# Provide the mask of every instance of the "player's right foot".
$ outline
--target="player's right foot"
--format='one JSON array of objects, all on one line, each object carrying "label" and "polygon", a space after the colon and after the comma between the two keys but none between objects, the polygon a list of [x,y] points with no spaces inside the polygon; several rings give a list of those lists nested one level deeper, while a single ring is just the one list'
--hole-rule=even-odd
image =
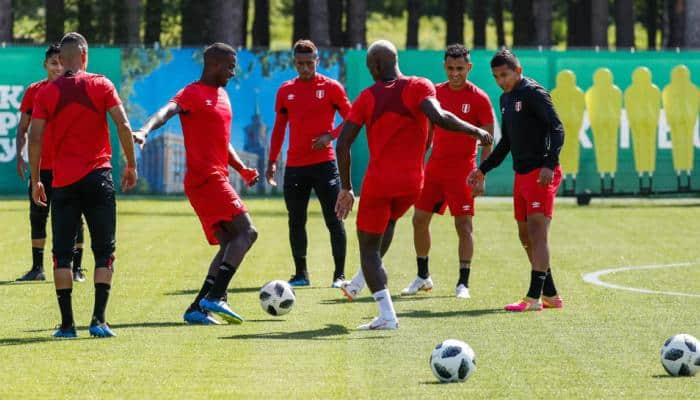
[{"label": "player's right foot", "polygon": [[508,304],[503,308],[507,311],[515,312],[536,311],[542,311],[543,307],[542,303],[537,299],[531,299],[526,297],[519,301],[514,303]]},{"label": "player's right foot", "polygon": [[350,281],[345,281],[341,283],[340,288],[343,294],[349,301],[353,301],[361,291],[362,289],[354,284]]},{"label": "player's right foot", "polygon": [[409,286],[405,288],[401,291],[401,295],[415,295],[419,290],[427,291],[431,291],[433,287],[433,281],[429,275],[425,280],[418,275],[413,282]]},{"label": "player's right foot", "polygon": [[77,338],[78,336],[74,325],[67,328],[64,328],[60,326],[57,329],[52,335],[54,338],[61,339]]},{"label": "player's right foot", "polygon": [[43,269],[36,268],[32,268],[26,273],[22,276],[18,278],[17,277],[17,281],[45,281],[46,279]]},{"label": "player's right foot", "polygon": [[388,320],[381,317],[375,317],[371,322],[357,326],[357,330],[395,330],[399,328],[399,324],[398,320]]},{"label": "player's right foot", "polygon": [[92,337],[103,338],[114,337],[118,336],[111,329],[111,328],[107,322],[101,323],[93,322],[89,328],[89,332]]},{"label": "player's right foot", "polygon": [[461,284],[456,287],[456,297],[460,299],[468,299],[470,298],[470,294],[469,289],[463,284]]},{"label": "player's right foot", "polygon": [[199,301],[199,306],[205,310],[213,313],[217,315],[226,321],[230,323],[236,324],[240,324],[245,320],[241,316],[234,312],[225,301],[221,300],[213,299],[209,299],[205,297]]},{"label": "player's right foot", "polygon": [[222,324],[213,317],[210,313],[203,310],[199,307],[195,308],[191,308],[186,311],[183,316],[184,321],[189,324],[208,325],[217,325]]},{"label": "player's right foot", "polygon": [[84,282],[86,279],[84,271],[84,269],[80,267],[73,269],[73,281],[78,282]]},{"label": "player's right foot", "polygon": [[338,276],[340,277],[335,278],[331,285],[331,288],[339,289],[345,280],[345,276],[343,275]]},{"label": "player's right foot", "polygon": [[550,297],[546,296],[542,296],[542,302],[543,308],[562,308],[564,307],[564,303],[562,298],[558,293],[557,295]]},{"label": "player's right foot", "polygon": [[300,277],[295,275],[292,275],[288,282],[291,286],[297,287],[306,286],[310,286],[310,280],[304,277]]}]

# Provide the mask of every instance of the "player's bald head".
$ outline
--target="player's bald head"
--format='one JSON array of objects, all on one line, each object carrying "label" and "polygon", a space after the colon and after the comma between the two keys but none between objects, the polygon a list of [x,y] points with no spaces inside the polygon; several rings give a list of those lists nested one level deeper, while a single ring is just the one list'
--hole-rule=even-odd
[{"label": "player's bald head", "polygon": [[374,42],[368,47],[367,54],[367,65],[370,71],[375,78],[376,79],[386,72],[393,71],[395,70],[398,62],[398,53],[394,44],[387,40],[379,40]]},{"label": "player's bald head", "polygon": [[230,46],[224,43],[218,42],[212,44],[206,48],[203,55],[205,69],[209,66],[224,64],[229,60],[230,56],[236,56],[236,51]]},{"label": "player's bald head", "polygon": [[67,62],[75,61],[88,52],[88,44],[85,38],[80,34],[76,32],[70,32],[63,36],[60,42],[60,55],[62,59]]}]

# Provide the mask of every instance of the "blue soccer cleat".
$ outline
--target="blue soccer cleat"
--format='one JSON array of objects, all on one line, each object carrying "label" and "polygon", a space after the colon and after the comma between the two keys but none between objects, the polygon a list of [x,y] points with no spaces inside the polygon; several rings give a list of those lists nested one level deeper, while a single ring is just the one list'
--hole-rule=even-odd
[{"label": "blue soccer cleat", "polygon": [[96,323],[90,326],[89,332],[92,337],[102,338],[113,337],[118,336],[111,329],[107,322],[102,323]]},{"label": "blue soccer cleat", "polygon": [[310,286],[310,280],[306,278],[293,275],[289,280],[288,282],[290,286],[297,287],[306,286]]},{"label": "blue soccer cleat", "polygon": [[217,320],[209,313],[199,308],[194,309],[189,309],[184,313],[183,318],[185,322],[189,324],[204,325],[217,325],[222,324]]},{"label": "blue soccer cleat", "polygon": [[216,314],[229,323],[240,324],[244,321],[243,317],[232,311],[226,301],[219,299],[209,299],[205,297],[200,300],[199,306],[206,311]]},{"label": "blue soccer cleat", "polygon": [[53,337],[59,339],[64,339],[77,338],[78,336],[74,325],[67,328],[64,328],[59,326],[57,330],[52,334]]}]

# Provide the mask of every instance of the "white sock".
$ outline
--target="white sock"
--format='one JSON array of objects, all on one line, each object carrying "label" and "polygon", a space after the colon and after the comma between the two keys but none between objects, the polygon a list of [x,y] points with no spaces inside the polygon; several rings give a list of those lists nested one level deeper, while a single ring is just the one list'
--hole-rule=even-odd
[{"label": "white sock", "polygon": [[358,292],[362,290],[365,286],[365,280],[363,272],[361,266],[353,277],[351,281],[352,285],[358,288]]},{"label": "white sock", "polygon": [[390,293],[388,289],[385,289],[380,291],[373,293],[373,297],[378,304],[380,312],[380,317],[386,320],[395,320],[397,319]]}]

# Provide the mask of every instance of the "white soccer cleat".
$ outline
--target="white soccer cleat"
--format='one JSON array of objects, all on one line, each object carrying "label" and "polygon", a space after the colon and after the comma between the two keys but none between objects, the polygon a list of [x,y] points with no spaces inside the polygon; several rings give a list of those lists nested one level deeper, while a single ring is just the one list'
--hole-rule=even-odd
[{"label": "white soccer cleat", "polygon": [[460,299],[468,299],[470,298],[470,294],[469,289],[463,284],[461,284],[456,287],[456,297]]},{"label": "white soccer cleat", "polygon": [[425,280],[418,275],[415,280],[406,288],[401,291],[401,295],[415,295],[419,290],[427,291],[431,291],[433,287],[433,281],[429,275]]},{"label": "white soccer cleat", "polygon": [[399,324],[398,320],[388,320],[381,317],[376,317],[370,322],[366,324],[359,325],[356,330],[395,330],[399,328]]},{"label": "white soccer cleat", "polygon": [[359,294],[363,288],[356,285],[351,281],[345,281],[341,283],[340,288],[342,290],[343,294],[349,301],[353,301]]}]

